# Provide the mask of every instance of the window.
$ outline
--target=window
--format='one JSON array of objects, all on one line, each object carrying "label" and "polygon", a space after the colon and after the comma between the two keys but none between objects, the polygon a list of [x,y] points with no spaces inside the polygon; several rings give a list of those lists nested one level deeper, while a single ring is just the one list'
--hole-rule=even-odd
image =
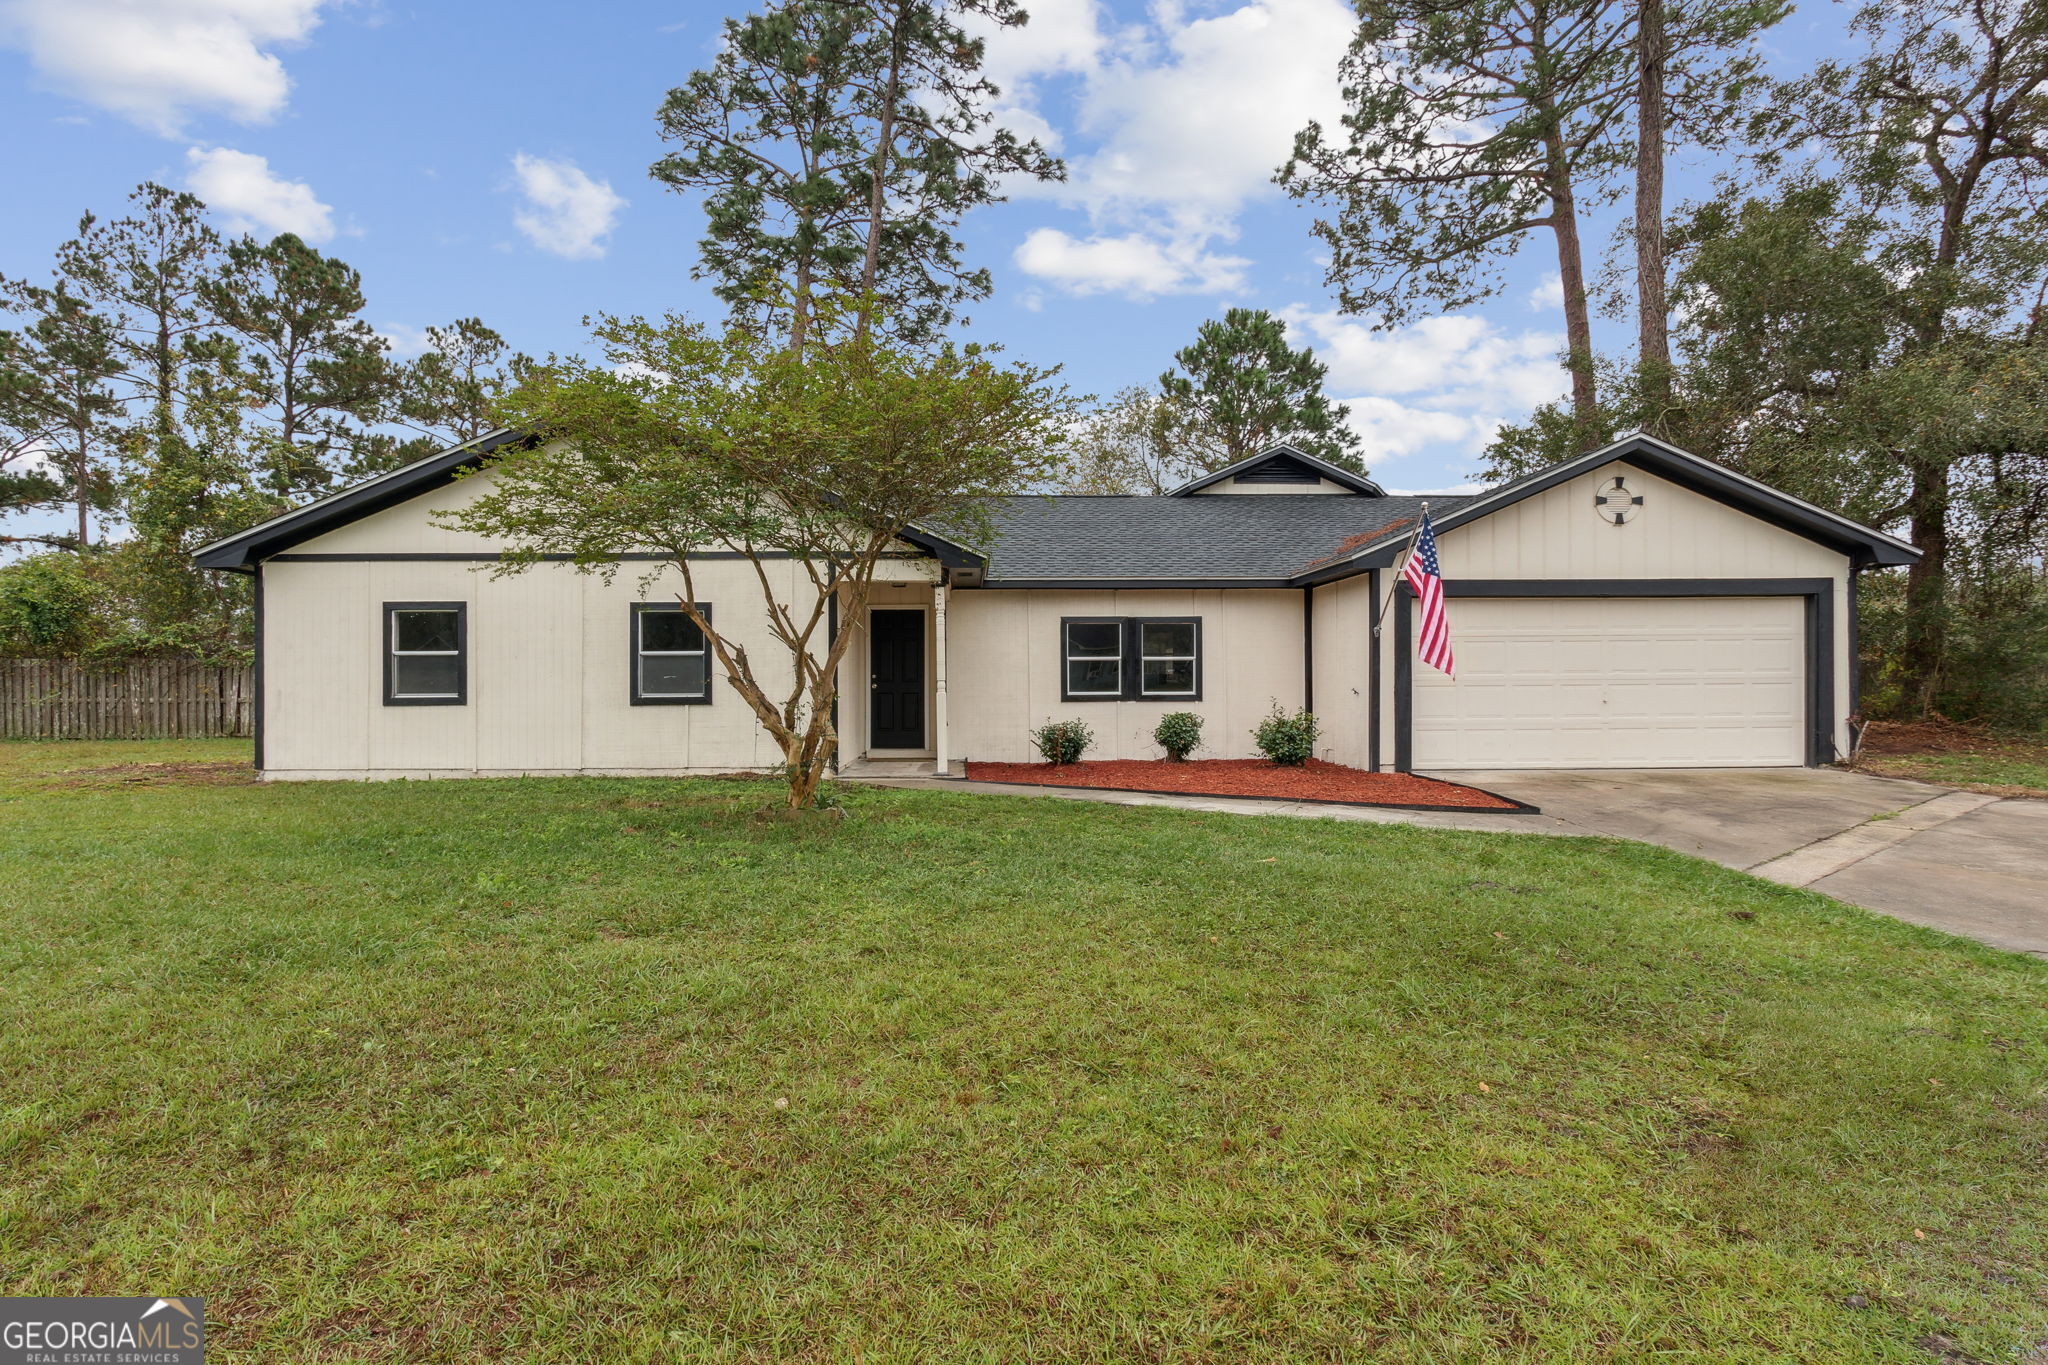
[{"label": "window", "polygon": [[1069,620],[1063,622],[1065,669],[1064,698],[1069,699],[1114,699],[1123,696],[1123,622],[1119,620]]},{"label": "window", "polygon": [[1200,627],[1195,619],[1174,621],[1145,621],[1138,624],[1140,664],[1140,695],[1147,697],[1194,697],[1197,692],[1197,644]]},{"label": "window", "polygon": [[385,602],[385,705],[462,705],[466,703],[466,604],[455,602]]},{"label": "window", "polygon": [[1157,699],[1200,700],[1200,618],[1062,618],[1062,697],[1063,701]]},{"label": "window", "polygon": [[[709,653],[701,629],[675,603],[638,602],[631,604],[631,704],[636,705],[707,704],[710,700]],[[697,610],[708,619],[712,610],[708,604],[698,603]]]}]

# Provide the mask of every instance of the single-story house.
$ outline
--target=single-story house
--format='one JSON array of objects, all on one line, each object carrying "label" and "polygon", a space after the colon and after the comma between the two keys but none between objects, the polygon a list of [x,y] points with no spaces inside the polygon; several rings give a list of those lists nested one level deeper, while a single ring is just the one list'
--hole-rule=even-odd
[{"label": "single-story house", "polygon": [[[1862,569],[1913,562],[1911,545],[1646,436],[1634,436],[1486,492],[1426,498],[1437,534],[1459,671],[1455,682],[1413,660],[1411,596],[1396,574],[1424,503],[1283,445],[1159,496],[1017,496],[994,508],[992,544],[966,544],[928,526],[908,530],[884,569],[842,673],[839,726],[844,760],[1030,760],[1029,730],[1053,718],[1084,718],[1098,737],[1091,758],[1157,757],[1151,730],[1171,710],[1202,715],[1208,756],[1252,756],[1251,729],[1274,706],[1311,708],[1323,722],[1320,757],[1371,770],[1818,765],[1847,753],[1857,700],[1856,593]],[[454,483],[452,475],[522,436],[504,431],[384,474],[205,548],[197,563],[257,578],[258,767],[277,780],[566,773],[673,774],[771,768],[779,753],[715,672],[699,635],[675,606],[674,571],[643,587],[653,562],[626,563],[611,584],[559,562],[498,579],[486,572],[505,547],[434,522],[479,494],[489,475]],[[761,662],[775,658],[752,567],[728,554],[692,566],[705,609]]]}]

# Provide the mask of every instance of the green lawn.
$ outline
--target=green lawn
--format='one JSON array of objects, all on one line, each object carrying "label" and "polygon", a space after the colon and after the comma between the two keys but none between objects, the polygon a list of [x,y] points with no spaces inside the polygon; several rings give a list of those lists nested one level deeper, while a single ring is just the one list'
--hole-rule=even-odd
[{"label": "green lawn", "polygon": [[1908,724],[1875,722],[1868,736],[1865,750],[1855,766],[1864,771],[2010,796],[2048,797],[2048,743],[2040,733],[2000,733],[1943,722]]},{"label": "green lawn", "polygon": [[232,745],[6,745],[0,760],[0,1294],[204,1294],[215,1361],[814,1361],[1897,1362],[2025,1360],[2048,1339],[2048,968],[1645,846],[962,795],[851,789],[840,828],[754,826],[755,784],[586,779],[264,787],[209,781],[205,769],[76,770],[233,757]]}]

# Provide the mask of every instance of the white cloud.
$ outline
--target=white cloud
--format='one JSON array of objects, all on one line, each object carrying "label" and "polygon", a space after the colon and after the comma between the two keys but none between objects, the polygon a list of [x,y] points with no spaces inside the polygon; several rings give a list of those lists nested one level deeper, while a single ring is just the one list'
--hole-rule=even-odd
[{"label": "white cloud", "polygon": [[1560,272],[1550,271],[1545,274],[1536,286],[1529,291],[1526,297],[1527,306],[1532,310],[1544,310],[1561,307],[1564,301],[1564,292]]},{"label": "white cloud", "polygon": [[530,157],[521,152],[512,158],[518,185],[528,204],[514,213],[514,224],[537,248],[571,259],[597,259],[605,255],[605,242],[626,202],[607,182],[593,179],[570,160]]},{"label": "white cloud", "polygon": [[1055,228],[1039,228],[1030,233],[1013,254],[1016,264],[1027,273],[1050,282],[1073,294],[1117,293],[1133,298],[1192,292],[1224,293],[1241,288],[1249,259],[1212,254],[1203,249],[1199,239],[1164,241],[1139,233],[1077,239]]},{"label": "white cloud", "polygon": [[1400,328],[1377,329],[1367,320],[1297,306],[1281,311],[1296,344],[1306,341],[1329,368],[1327,387],[1352,407],[1351,422],[1365,440],[1369,464],[1436,447],[1474,455],[1490,442],[1501,424],[1565,393],[1569,382],[1558,360],[1563,338],[1543,330],[1508,333],[1478,316],[1459,314],[1428,318]]},{"label": "white cloud", "polygon": [[44,82],[161,134],[176,135],[195,112],[219,112],[246,124],[275,118],[286,104],[291,82],[273,49],[304,41],[318,23],[325,0],[0,0],[0,41],[24,51]]},{"label": "white cloud", "polygon": [[290,231],[310,243],[323,243],[334,236],[333,212],[306,183],[286,180],[273,174],[263,156],[224,148],[191,147],[187,150],[189,188],[220,216],[227,231],[273,235]]},{"label": "white cloud", "polygon": [[426,328],[400,323],[387,323],[380,328],[378,334],[387,343],[389,356],[398,359],[410,359],[424,354],[430,346]]},{"label": "white cloud", "polygon": [[[1270,177],[1289,154],[1296,131],[1311,119],[1335,120],[1343,110],[1336,66],[1357,21],[1343,0],[1252,0],[1193,17],[1179,0],[1156,0],[1146,22],[1111,31],[1098,0],[1036,0],[1028,26],[988,34],[988,68],[1006,93],[1000,115],[1013,130],[1045,139],[1056,123],[1065,126],[1070,179],[1062,184],[1011,183],[1012,195],[1056,201],[1087,212],[1093,232],[1085,240],[1041,229],[1017,251],[1018,265],[1076,294],[1111,290],[1135,296],[1238,288],[1249,261],[1212,252],[1211,243],[1234,239],[1236,217],[1250,200],[1277,194]],[[1051,119],[1045,107],[1071,90],[1072,106]]]}]

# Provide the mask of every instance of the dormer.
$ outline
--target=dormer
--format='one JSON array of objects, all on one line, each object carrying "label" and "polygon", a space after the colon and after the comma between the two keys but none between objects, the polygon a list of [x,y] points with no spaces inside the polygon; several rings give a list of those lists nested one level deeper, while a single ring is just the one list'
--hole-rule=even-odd
[{"label": "dormer", "polygon": [[1335,494],[1384,498],[1384,490],[1368,478],[1283,443],[1194,479],[1170,492],[1167,496],[1274,494]]}]

